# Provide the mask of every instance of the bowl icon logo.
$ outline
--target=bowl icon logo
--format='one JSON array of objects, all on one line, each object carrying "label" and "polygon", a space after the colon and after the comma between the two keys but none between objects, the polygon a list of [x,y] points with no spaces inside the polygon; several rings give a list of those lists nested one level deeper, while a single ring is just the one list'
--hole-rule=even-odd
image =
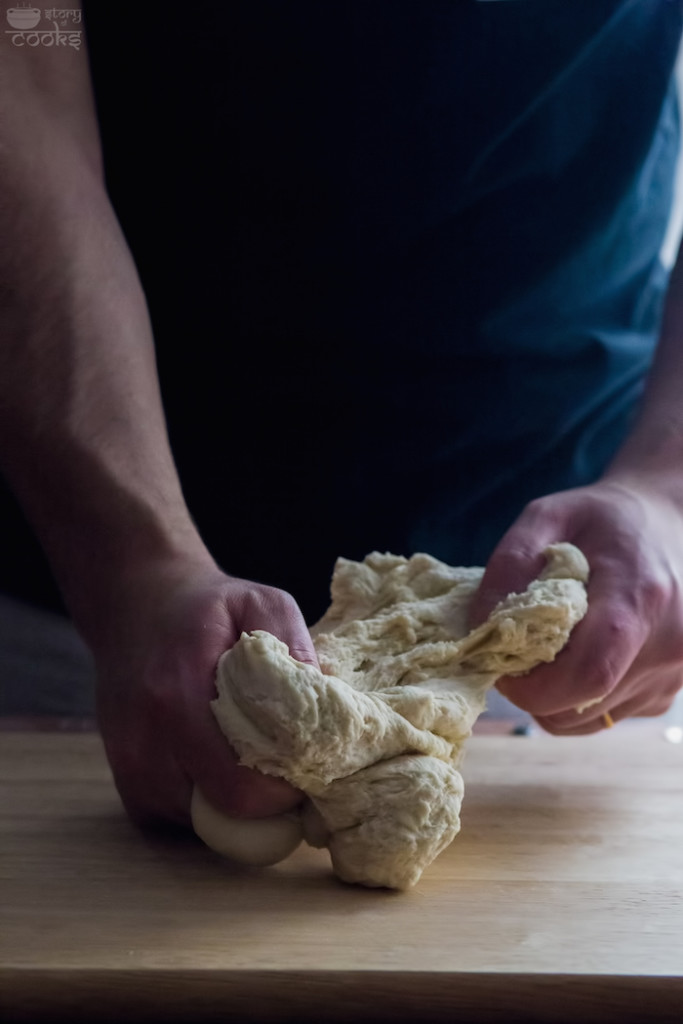
[{"label": "bowl icon logo", "polygon": [[6,15],[9,25],[16,30],[28,30],[36,27],[40,22],[42,15],[41,9],[36,8],[23,7],[19,8],[11,8],[7,10]]}]

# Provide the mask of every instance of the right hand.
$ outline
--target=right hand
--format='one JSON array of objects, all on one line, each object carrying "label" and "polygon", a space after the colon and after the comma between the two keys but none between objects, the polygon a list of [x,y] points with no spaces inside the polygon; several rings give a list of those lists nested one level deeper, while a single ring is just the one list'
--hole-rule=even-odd
[{"label": "right hand", "polygon": [[189,825],[192,788],[197,785],[215,809],[229,816],[258,817],[283,813],[297,805],[303,796],[282,779],[267,776],[242,766],[217,725],[209,704],[216,697],[215,674],[219,656],[237,641],[242,631],[267,630],[288,644],[295,659],[318,665],[311,637],[295,600],[284,591],[224,574],[211,562],[199,564],[176,558],[141,566],[117,585],[105,631],[95,644],[98,721],[115,782],[127,813],[140,824],[168,821]]},{"label": "right hand", "polygon": [[525,676],[500,678],[496,688],[517,706],[531,713],[544,729],[556,735],[589,734],[604,729],[606,712],[615,723],[625,718],[664,715],[683,685],[683,520],[680,503],[672,500],[653,474],[639,476],[633,468],[627,476],[613,471],[598,482],[536,499],[527,506],[494,550],[471,610],[473,624],[481,622],[501,598],[511,592],[520,592],[537,576],[543,562],[542,549],[552,542],[569,541],[581,549],[591,568],[588,586],[588,611],[555,661],[539,666]]}]

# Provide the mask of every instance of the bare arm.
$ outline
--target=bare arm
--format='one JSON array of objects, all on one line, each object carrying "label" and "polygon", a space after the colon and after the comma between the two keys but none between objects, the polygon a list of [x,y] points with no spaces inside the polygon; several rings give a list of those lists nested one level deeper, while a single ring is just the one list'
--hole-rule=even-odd
[{"label": "bare arm", "polygon": [[[535,670],[527,679],[505,680],[499,687],[509,698],[536,716],[545,729],[560,734],[594,732],[605,726],[605,711],[614,718],[664,714],[683,685],[683,247],[671,277],[659,343],[635,427],[600,480],[593,485],[550,495],[530,503],[491,556],[475,611],[475,618],[482,618],[503,593],[522,588],[538,568],[542,547],[555,540],[571,540],[581,547],[590,562],[589,611],[556,664]],[[579,714],[575,707],[589,701],[599,702]]]},{"label": "bare arm", "polygon": [[209,561],[185,507],[167,441],[157,381],[153,345],[145,303],[132,260],[105,192],[86,52],[15,49],[5,44],[0,83],[0,239],[0,459],[48,554],[75,619],[90,640],[98,631],[104,594],[97,592],[102,579],[147,555],[193,554],[201,561]]},{"label": "bare arm", "polygon": [[294,599],[282,592],[223,574],[198,536],[186,507],[168,443],[158,385],[152,336],[144,297],[130,254],[105,191],[87,59],[85,51],[16,48],[3,39],[0,67],[0,465],[24,507],[47,554],[75,622],[94,651],[98,673],[98,715],[105,745],[124,802],[132,815],[188,821],[191,790],[196,783],[224,812],[262,815],[288,808],[299,799],[290,786],[239,768],[209,712],[216,660],[244,629],[265,628],[279,635],[301,659],[315,660],[310,638]]},{"label": "bare arm", "polygon": [[683,509],[683,248],[682,244],[670,280],[660,338],[655,359],[649,375],[639,417],[632,433],[614,460],[606,477],[626,480],[633,471],[640,478],[651,475],[653,486],[666,492],[677,505]]}]

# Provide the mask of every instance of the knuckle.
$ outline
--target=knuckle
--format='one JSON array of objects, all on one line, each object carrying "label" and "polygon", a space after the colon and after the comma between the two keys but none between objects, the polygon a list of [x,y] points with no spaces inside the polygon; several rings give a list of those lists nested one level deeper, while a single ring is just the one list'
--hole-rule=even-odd
[{"label": "knuckle", "polygon": [[552,501],[549,496],[535,497],[527,503],[523,511],[522,518],[527,518],[532,521],[537,521],[541,518],[546,519],[551,519],[556,515]]},{"label": "knuckle", "polygon": [[612,693],[623,677],[622,667],[607,652],[594,655],[590,666],[584,676],[585,686],[581,690],[587,694],[585,700],[602,700]]},{"label": "knuckle", "polygon": [[639,709],[638,715],[644,717],[659,717],[669,711],[673,703],[673,700],[655,698],[648,703],[644,708]]},{"label": "knuckle", "polygon": [[275,600],[278,608],[290,617],[300,615],[299,607],[295,598],[287,591],[279,590],[275,592]]},{"label": "knuckle", "polygon": [[639,602],[643,612],[648,618],[656,620],[667,610],[673,600],[673,589],[671,581],[660,575],[649,574],[642,579],[639,589]]},{"label": "knuckle", "polygon": [[640,624],[641,618],[635,608],[629,604],[614,601],[602,614],[601,625],[607,643],[620,644],[632,637],[635,630]]},{"label": "knuckle", "polygon": [[599,633],[594,636],[595,642],[591,650],[586,653],[590,659],[589,668],[595,667],[599,675],[623,674],[643,646],[650,632],[649,623],[633,604],[621,599],[599,609]]},{"label": "knuckle", "polygon": [[536,532],[519,523],[512,528],[501,540],[494,553],[496,560],[501,564],[508,564],[514,567],[521,563],[525,563],[538,556],[539,552],[538,536]]},{"label": "knuckle", "polygon": [[301,615],[296,599],[288,592],[271,586],[263,585],[256,589],[251,591],[249,596],[252,609],[261,615],[271,618],[290,618]]},{"label": "knuckle", "polygon": [[565,500],[559,495],[545,495],[531,500],[525,507],[522,514],[521,521],[526,523],[530,533],[530,539],[533,540],[537,530],[542,526],[546,532],[549,527],[552,532],[558,532],[566,522],[568,509]]}]

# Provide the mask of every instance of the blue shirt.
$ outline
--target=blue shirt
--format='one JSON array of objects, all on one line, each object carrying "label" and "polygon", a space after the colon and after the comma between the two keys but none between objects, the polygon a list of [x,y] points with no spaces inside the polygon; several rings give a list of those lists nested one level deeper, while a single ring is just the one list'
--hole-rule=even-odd
[{"label": "blue shirt", "polygon": [[423,549],[454,564],[480,564],[529,498],[596,479],[629,428],[656,342],[666,275],[658,258],[670,210],[678,136],[678,113],[672,73],[683,22],[682,0],[241,0],[228,4],[147,4],[129,20],[98,2],[84,5],[110,191],[135,255],[151,308],[171,438],[190,507],[216,558],[231,572],[289,588],[312,619],[326,604],[328,578],[337,554],[360,558],[374,548],[407,554]]}]

